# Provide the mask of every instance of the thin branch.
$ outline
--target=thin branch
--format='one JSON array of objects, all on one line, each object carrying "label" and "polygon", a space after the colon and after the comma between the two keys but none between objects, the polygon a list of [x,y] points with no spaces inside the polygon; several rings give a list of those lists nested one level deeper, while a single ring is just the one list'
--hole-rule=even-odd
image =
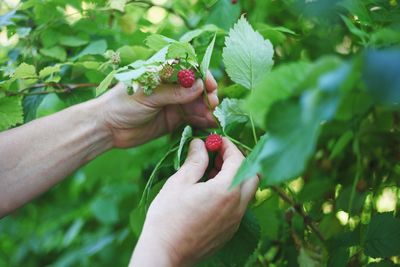
[{"label": "thin branch", "polygon": [[[85,89],[98,86],[98,84],[92,83],[69,84],[54,83],[39,83],[41,84],[36,84],[20,90],[18,91],[5,91],[6,96],[15,96],[19,95],[23,96],[34,95],[38,95],[54,93],[69,93],[77,89]],[[60,89],[49,90],[34,92],[28,92],[33,89],[41,88],[43,87],[55,87]]]},{"label": "thin branch", "polygon": [[271,186],[272,189],[286,202],[293,207],[296,212],[301,216],[303,217],[304,222],[315,234],[320,240],[323,244],[325,242],[325,238],[324,237],[317,226],[315,224],[312,219],[304,210],[301,203],[296,203],[296,202],[286,194],[286,192],[280,188],[276,186]]}]

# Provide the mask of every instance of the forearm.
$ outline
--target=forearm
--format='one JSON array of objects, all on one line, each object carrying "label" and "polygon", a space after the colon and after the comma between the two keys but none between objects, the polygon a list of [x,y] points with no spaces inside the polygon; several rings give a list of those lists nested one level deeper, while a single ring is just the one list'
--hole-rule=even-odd
[{"label": "forearm", "polygon": [[101,109],[101,104],[97,99],[72,107],[50,116],[39,119],[22,126],[0,133],[0,217],[17,208],[51,187],[70,174],[75,170],[112,146],[112,140],[106,128],[102,126],[101,117],[98,113]]}]

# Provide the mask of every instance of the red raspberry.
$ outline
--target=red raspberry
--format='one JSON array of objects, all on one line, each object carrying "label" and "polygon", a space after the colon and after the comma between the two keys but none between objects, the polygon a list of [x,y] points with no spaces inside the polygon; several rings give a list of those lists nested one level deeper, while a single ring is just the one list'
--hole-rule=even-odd
[{"label": "red raspberry", "polygon": [[216,134],[210,134],[207,138],[205,142],[206,147],[208,151],[213,152],[215,152],[221,149],[222,145],[222,138],[220,135]]},{"label": "red raspberry", "polygon": [[195,75],[194,71],[189,69],[184,69],[186,70],[180,70],[178,73],[178,80],[180,85],[185,88],[189,88],[192,87],[195,81]]},{"label": "red raspberry", "polygon": [[239,1],[237,0],[231,0],[232,5],[233,4],[235,4]]}]

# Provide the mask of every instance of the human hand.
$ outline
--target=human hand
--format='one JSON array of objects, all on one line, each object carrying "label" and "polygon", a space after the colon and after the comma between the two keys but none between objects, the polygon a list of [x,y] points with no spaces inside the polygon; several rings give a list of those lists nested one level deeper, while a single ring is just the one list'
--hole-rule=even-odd
[{"label": "human hand", "polygon": [[147,214],[143,230],[131,261],[130,266],[188,266],[211,254],[226,243],[236,232],[249,202],[253,197],[258,185],[258,178],[254,177],[234,188],[230,189],[231,183],[244,158],[240,151],[228,139],[224,138],[220,153],[223,159],[223,165],[220,171],[214,178],[204,182],[198,182],[203,176],[207,168],[209,159],[204,143],[200,140],[193,140],[190,145],[188,157],[179,171],[169,178],[160,192],[152,203]]},{"label": "human hand", "polygon": [[[102,104],[103,109],[101,113],[106,128],[111,134],[114,147],[129,147],[141,144],[175,129],[181,124],[185,122],[200,128],[205,128],[215,126],[215,124],[212,114],[203,98],[203,92],[204,84],[199,78],[191,88],[184,88],[174,84],[162,84],[149,96],[145,95],[141,89],[132,95],[128,95],[126,91],[126,87],[120,83],[98,99]],[[217,84],[212,75],[208,72],[205,86],[209,103],[212,111],[217,106],[219,102],[217,94]]]}]

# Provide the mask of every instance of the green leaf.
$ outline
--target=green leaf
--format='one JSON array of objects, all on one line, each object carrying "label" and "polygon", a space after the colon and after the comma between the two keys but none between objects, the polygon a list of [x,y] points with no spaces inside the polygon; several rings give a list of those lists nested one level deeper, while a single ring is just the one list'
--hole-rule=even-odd
[{"label": "green leaf", "polygon": [[229,30],[234,24],[239,17],[241,13],[241,8],[239,3],[235,4],[232,4],[231,0],[217,0],[216,4],[213,6],[211,11],[208,16],[207,23],[216,25],[220,28],[225,30]]},{"label": "green leaf", "polygon": [[58,65],[50,66],[46,67],[42,69],[39,73],[39,77],[43,79],[44,78],[55,73],[58,73],[60,70],[60,65],[56,64]]},{"label": "green leaf", "polygon": [[128,71],[126,72],[118,73],[114,75],[116,79],[122,82],[127,83],[131,83],[131,81],[136,79],[146,72],[146,68],[145,67],[141,67],[141,68],[133,70]]},{"label": "green leaf", "polygon": [[368,51],[364,54],[363,75],[363,79],[366,85],[368,92],[374,100],[378,103],[398,108],[400,101],[400,77],[399,73],[400,65],[400,50],[384,50],[378,51],[372,50]]},{"label": "green leaf", "polygon": [[343,151],[353,138],[353,132],[350,130],[349,130],[344,133],[341,136],[335,144],[330,155],[330,159],[332,159],[336,158],[339,154],[343,152]]},{"label": "green leaf", "polygon": [[345,63],[343,66],[320,77],[318,84],[316,89],[304,92],[298,102],[292,100],[277,103],[273,105],[267,117],[268,125],[268,138],[264,143],[258,144],[251,154],[251,160],[246,160],[240,168],[232,184],[237,185],[259,172],[262,177],[261,185],[266,186],[280,183],[296,177],[303,171],[309,158],[314,151],[320,128],[321,122],[329,120],[334,116],[340,97],[340,88],[345,82],[350,72],[351,68]]},{"label": "green leaf", "polygon": [[96,199],[91,203],[90,208],[97,220],[104,224],[111,224],[115,223],[118,219],[118,207],[116,202],[109,198],[106,198],[100,197]]},{"label": "green leaf", "polygon": [[235,82],[242,85],[248,89],[254,89],[266,73],[269,72],[273,64],[273,60],[272,58],[274,53],[272,45],[268,40],[264,40],[262,36],[257,32],[255,32],[251,26],[243,16],[235,25],[233,29],[230,30],[229,35],[225,40],[226,47],[223,50],[223,60],[229,77]]},{"label": "green leaf", "polygon": [[163,48],[171,43],[176,42],[176,41],[172,39],[162,35],[158,34],[151,34],[146,38],[145,42],[148,47],[156,51],[157,51]]},{"label": "green leaf", "polygon": [[219,251],[210,259],[206,262],[210,264],[200,265],[201,266],[244,266],[248,259],[254,252],[257,246],[258,242],[260,238],[260,229],[257,221],[253,214],[249,211],[247,211],[242,221],[238,230],[232,239]]},{"label": "green leaf", "polygon": [[299,267],[322,267],[325,265],[323,265],[320,253],[317,253],[303,247],[300,250],[300,252],[298,258]]},{"label": "green leaf", "polygon": [[107,42],[104,40],[99,40],[91,43],[85,48],[76,56],[72,59],[75,60],[87,55],[103,55],[107,49]]},{"label": "green leaf", "polygon": [[268,135],[263,135],[260,139],[257,144],[253,149],[251,153],[246,157],[239,169],[232,183],[232,187],[236,186],[240,184],[244,181],[253,177],[260,171],[261,167],[260,163],[263,157],[262,153],[266,143],[268,139]]},{"label": "green leaf", "polygon": [[3,130],[7,129],[19,123],[23,123],[23,110],[21,102],[22,98],[19,96],[14,96],[10,97],[4,97],[0,98],[0,131]]},{"label": "green leaf", "polygon": [[40,49],[40,53],[46,56],[56,59],[60,61],[65,61],[67,56],[66,52],[62,47],[58,46],[53,46],[55,47],[48,48],[44,48]]},{"label": "green leaf", "polygon": [[16,68],[14,74],[13,73],[13,78],[18,79],[35,79],[37,78],[36,69],[34,66],[24,63],[22,63]]},{"label": "green leaf", "polygon": [[174,163],[174,167],[176,171],[177,170],[180,168],[181,164],[181,160],[183,149],[186,144],[192,137],[193,136],[192,129],[190,126],[186,126],[183,131],[181,137],[178,150],[177,150],[175,159]]},{"label": "green leaf", "polygon": [[266,129],[266,116],[271,108],[272,104],[280,100],[286,99],[291,96],[295,91],[296,86],[305,78],[312,64],[304,62],[298,62],[296,63],[292,63],[280,66],[264,77],[262,80],[246,99],[244,106],[245,110],[251,113],[256,124],[262,128]]},{"label": "green leaf", "polygon": [[[37,110],[46,95],[44,94],[41,94],[37,95],[31,95],[25,96],[23,100],[23,104],[24,122],[26,123],[34,119],[36,119],[37,115],[36,117]],[[38,88],[34,90],[31,91],[34,92],[42,91],[45,89],[43,88]]]},{"label": "green leaf", "polygon": [[64,36],[60,36],[59,40],[58,40],[61,45],[69,47],[77,47],[82,46],[88,43],[88,40],[84,39],[81,38],[77,36],[63,35]]},{"label": "green leaf", "polygon": [[366,235],[365,233],[364,251],[366,255],[375,258],[385,258],[400,255],[400,219],[394,218],[392,213],[380,213],[373,216],[367,228]]},{"label": "green leaf", "polygon": [[99,85],[96,89],[96,97],[100,96],[102,94],[108,89],[114,78],[114,76],[116,72],[116,70],[112,70]]},{"label": "green leaf", "polygon": [[215,34],[211,42],[207,48],[204,56],[200,66],[200,70],[203,77],[203,80],[206,80],[208,68],[209,68],[211,58],[213,51],[216,38],[216,36]]},{"label": "green leaf", "polygon": [[180,42],[173,42],[175,43],[171,43],[169,47],[167,56],[169,59],[182,58],[186,59],[187,57],[188,62],[192,64],[193,65],[197,65],[197,58],[196,53],[192,45],[188,43]]},{"label": "green leaf", "polygon": [[243,102],[243,100],[225,98],[219,106],[215,109],[214,114],[218,119],[224,131],[227,131],[230,126],[234,126],[238,124],[246,123],[249,119],[249,116],[241,109],[241,105]]}]

